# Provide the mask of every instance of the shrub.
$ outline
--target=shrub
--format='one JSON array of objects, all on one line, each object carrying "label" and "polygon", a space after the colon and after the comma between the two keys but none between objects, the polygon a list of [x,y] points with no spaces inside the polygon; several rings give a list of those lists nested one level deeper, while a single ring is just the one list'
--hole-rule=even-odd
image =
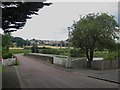
[{"label": "shrub", "polygon": [[13,54],[9,52],[5,52],[7,53],[4,53],[2,57],[3,57],[3,59],[11,58],[13,55]]},{"label": "shrub", "polygon": [[68,49],[59,49],[60,53],[60,55],[68,56]]},{"label": "shrub", "polygon": [[84,54],[81,49],[71,49],[70,51],[71,57],[83,57],[84,55]]},{"label": "shrub", "polygon": [[24,50],[22,49],[12,49],[8,52],[14,53],[12,54],[24,53]]},{"label": "shrub", "polygon": [[60,51],[56,49],[46,48],[45,49],[41,49],[40,48],[39,53],[46,54],[54,54],[59,55],[60,53]]},{"label": "shrub", "polygon": [[112,53],[108,53],[103,56],[104,59],[107,60],[113,60],[117,59],[117,55],[118,56],[116,52],[110,52]]},{"label": "shrub", "polygon": [[[34,45],[34,46],[31,47],[32,54],[33,53],[39,53],[39,48],[38,47]],[[35,52],[35,50],[36,50],[36,51]]]},{"label": "shrub", "polygon": [[94,52],[94,57],[103,57],[105,61],[106,60],[114,60],[118,58],[118,53],[116,51],[110,52],[106,51],[102,52],[97,51],[99,52]]}]

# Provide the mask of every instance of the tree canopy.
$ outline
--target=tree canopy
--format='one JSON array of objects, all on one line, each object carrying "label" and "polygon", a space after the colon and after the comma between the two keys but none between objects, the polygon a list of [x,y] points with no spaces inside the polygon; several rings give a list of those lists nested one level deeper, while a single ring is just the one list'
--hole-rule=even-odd
[{"label": "tree canopy", "polygon": [[11,42],[11,34],[9,33],[4,33],[6,34],[2,35],[2,41],[1,39],[2,43],[2,46],[3,52],[8,52],[9,51],[9,47],[12,43]]},{"label": "tree canopy", "polygon": [[99,48],[97,49],[104,48],[113,48],[115,44],[115,38],[117,38],[116,32],[119,30],[115,28],[118,27],[117,23],[112,15],[109,15],[105,13],[97,14],[92,13],[90,14],[89,14],[80,18],[80,20],[75,22],[74,23],[73,25],[74,29],[72,33],[72,43],[74,47],[77,47],[82,49],[86,55],[87,58],[89,62],[88,65],[88,67],[91,67],[91,61],[93,60],[93,56],[95,48]]},{"label": "tree canopy", "polygon": [[52,3],[37,2],[2,2],[1,9],[2,7],[2,28],[4,31],[5,32],[10,32],[15,31],[19,29],[22,29],[26,23],[27,19],[31,19],[33,14],[36,15],[38,15],[37,11],[38,13],[39,9],[43,8],[43,6],[48,6]]}]

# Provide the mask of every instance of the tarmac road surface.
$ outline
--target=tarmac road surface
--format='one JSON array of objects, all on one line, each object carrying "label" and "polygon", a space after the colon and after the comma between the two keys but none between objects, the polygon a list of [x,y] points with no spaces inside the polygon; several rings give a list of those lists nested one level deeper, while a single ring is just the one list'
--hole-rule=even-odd
[{"label": "tarmac road surface", "polygon": [[38,59],[26,56],[18,55],[16,55],[19,61],[20,65],[16,67],[17,71],[17,72],[21,86],[21,88],[118,88],[118,84],[117,84],[110,82],[99,80],[91,78],[88,77],[80,74],[80,73],[69,71],[64,70],[53,67],[49,65],[43,63]]}]

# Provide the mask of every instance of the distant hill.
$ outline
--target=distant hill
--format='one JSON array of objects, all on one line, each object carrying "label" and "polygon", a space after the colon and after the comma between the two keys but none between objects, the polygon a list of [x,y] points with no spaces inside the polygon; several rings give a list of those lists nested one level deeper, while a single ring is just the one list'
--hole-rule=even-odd
[{"label": "distant hill", "polygon": [[12,37],[12,43],[16,43],[17,48],[18,47],[22,47],[26,45],[30,45],[30,42],[26,40],[22,39],[24,38],[18,37]]}]

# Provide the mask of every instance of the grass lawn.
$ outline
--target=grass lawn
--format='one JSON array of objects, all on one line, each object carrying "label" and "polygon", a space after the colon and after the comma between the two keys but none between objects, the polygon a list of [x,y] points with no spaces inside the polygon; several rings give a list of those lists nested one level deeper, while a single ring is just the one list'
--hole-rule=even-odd
[{"label": "grass lawn", "polygon": [[113,60],[117,59],[118,55],[119,54],[115,51],[111,52],[105,51],[107,52],[103,51],[105,52],[94,52],[94,57],[102,57],[106,60]]}]

